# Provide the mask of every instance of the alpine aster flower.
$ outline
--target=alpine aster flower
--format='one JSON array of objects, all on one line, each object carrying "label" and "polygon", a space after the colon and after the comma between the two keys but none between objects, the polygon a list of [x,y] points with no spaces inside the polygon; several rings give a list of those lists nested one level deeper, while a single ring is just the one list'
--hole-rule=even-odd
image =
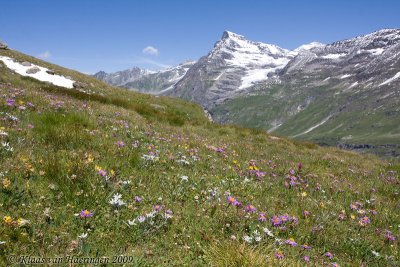
[{"label": "alpine aster flower", "polygon": [[279,226],[283,223],[282,222],[281,218],[275,215],[271,218],[272,225],[275,226]]},{"label": "alpine aster flower", "polygon": [[249,213],[253,213],[257,210],[256,209],[252,204],[248,204],[245,208],[245,211]]},{"label": "alpine aster flower", "polygon": [[287,244],[293,247],[297,246],[297,244],[293,238],[289,238],[291,239],[288,239],[284,242]]},{"label": "alpine aster flower", "polygon": [[82,210],[80,213],[80,217],[85,218],[92,217],[93,215],[94,214],[90,211],[86,209]]},{"label": "alpine aster flower", "polygon": [[117,141],[117,145],[120,149],[121,148],[125,146],[125,143],[122,141]]},{"label": "alpine aster flower", "polygon": [[233,197],[232,196],[228,196],[227,199],[228,203],[232,205],[236,205],[237,204],[237,200]]},{"label": "alpine aster flower", "polygon": [[266,220],[266,214],[264,213],[260,213],[259,216],[259,221],[261,222],[265,222]]},{"label": "alpine aster flower", "polygon": [[359,223],[360,226],[364,227],[368,225],[369,223],[370,225],[370,220],[367,216],[363,216],[365,217],[360,218]]}]

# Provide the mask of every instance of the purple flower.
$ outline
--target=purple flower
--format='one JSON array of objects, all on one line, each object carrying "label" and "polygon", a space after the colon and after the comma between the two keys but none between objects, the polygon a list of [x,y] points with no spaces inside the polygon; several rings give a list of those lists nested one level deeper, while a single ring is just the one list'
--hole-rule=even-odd
[{"label": "purple flower", "polygon": [[310,257],[306,255],[303,257],[303,259],[305,262],[309,262],[310,261]]},{"label": "purple flower", "polygon": [[392,242],[396,240],[395,236],[392,235],[391,231],[387,230],[386,229],[385,238],[387,241],[392,241]]},{"label": "purple flower", "polygon": [[332,260],[333,258],[333,254],[329,252],[326,252],[324,255],[330,259]]},{"label": "purple flower", "polygon": [[154,211],[159,212],[161,209],[162,211],[162,206],[157,204],[158,205],[154,205],[153,208]]},{"label": "purple flower", "polygon": [[229,195],[228,197],[227,195],[227,200],[230,205],[235,205],[236,206],[238,202],[237,201],[234,197]]},{"label": "purple flower", "polygon": [[330,266],[335,267],[339,267],[339,264],[335,262],[334,262],[330,264],[332,265]]},{"label": "purple flower", "polygon": [[140,203],[142,200],[142,198],[138,196],[135,196],[134,198],[136,202]]},{"label": "purple flower", "polygon": [[261,222],[265,222],[266,220],[266,214],[264,213],[260,213],[259,216],[259,221]]},{"label": "purple flower", "polygon": [[249,213],[253,213],[257,210],[256,209],[252,204],[248,204],[245,208],[245,211]]},{"label": "purple flower", "polygon": [[304,244],[300,246],[302,247],[302,248],[306,250],[310,250],[312,247],[306,244]]},{"label": "purple flower", "polygon": [[117,141],[117,146],[121,148],[125,146],[125,143],[122,141]]},{"label": "purple flower", "polygon": [[303,212],[304,217],[306,217],[310,216],[311,213],[309,211],[305,210]]},{"label": "purple flower", "polygon": [[98,174],[103,177],[105,177],[107,174],[107,172],[101,169],[98,171]]},{"label": "purple flower", "polygon": [[301,163],[298,164],[298,169],[301,170],[303,166],[303,164]]},{"label": "purple flower", "polygon": [[11,98],[8,98],[6,101],[7,105],[10,106],[14,106],[15,104],[15,100]]},{"label": "purple flower", "polygon": [[30,103],[32,102],[27,102],[27,106],[31,108],[35,107],[34,104]]},{"label": "purple flower", "polygon": [[289,169],[289,174],[294,175],[295,174],[295,170],[291,169],[290,171]]},{"label": "purple flower", "polygon": [[281,215],[280,218],[282,222],[283,223],[287,222],[289,219],[289,217],[286,213],[285,215]]},{"label": "purple flower", "polygon": [[80,217],[85,218],[92,217],[93,215],[94,214],[90,211],[86,209],[82,210],[80,213]]},{"label": "purple flower", "polygon": [[365,217],[360,218],[359,223],[360,226],[364,227],[370,224],[370,220],[367,216],[363,216]]},{"label": "purple flower", "polygon": [[275,215],[271,218],[272,225],[275,226],[279,226],[283,223],[282,222],[281,218]]},{"label": "purple flower", "polygon": [[288,239],[284,242],[287,244],[293,247],[297,246],[298,245],[293,238],[289,238],[291,239]]}]

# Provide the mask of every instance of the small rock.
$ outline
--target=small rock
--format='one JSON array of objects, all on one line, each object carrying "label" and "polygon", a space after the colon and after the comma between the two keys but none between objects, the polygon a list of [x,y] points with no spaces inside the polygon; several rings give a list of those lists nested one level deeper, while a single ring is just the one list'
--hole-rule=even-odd
[{"label": "small rock", "polygon": [[0,41],[0,49],[8,49],[8,48],[7,44],[3,43]]},{"label": "small rock", "polygon": [[26,72],[28,74],[34,74],[40,71],[41,70],[37,67],[31,67],[33,68],[29,68]]},{"label": "small rock", "polygon": [[87,87],[87,84],[82,82],[77,81],[73,83],[73,87],[76,88],[83,88]]},{"label": "small rock", "polygon": [[29,67],[33,65],[29,62],[25,61],[20,64],[23,66]]},{"label": "small rock", "polygon": [[55,72],[52,70],[46,70],[46,74],[47,73],[51,75],[55,75]]}]

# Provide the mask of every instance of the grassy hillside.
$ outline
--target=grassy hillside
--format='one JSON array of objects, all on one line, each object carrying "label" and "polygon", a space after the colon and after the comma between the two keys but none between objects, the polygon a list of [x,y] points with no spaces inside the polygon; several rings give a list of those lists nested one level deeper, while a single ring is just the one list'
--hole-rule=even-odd
[{"label": "grassy hillside", "polygon": [[368,145],[372,147],[363,151],[371,152],[381,156],[400,157],[400,120],[399,97],[380,98],[383,94],[370,89],[355,93],[351,91],[343,91],[333,86],[308,87],[303,85],[289,86],[275,85],[268,88],[261,88],[261,92],[227,101],[211,111],[215,120],[227,123],[233,123],[247,127],[270,130],[275,134],[286,136],[299,140],[316,142],[323,145],[336,146],[337,144]]},{"label": "grassy hillside", "polygon": [[322,148],[309,143],[295,142],[271,136],[262,131],[230,126],[221,126],[208,122],[199,106],[181,100],[140,94],[110,87],[87,76],[40,61],[13,51],[1,51],[0,54],[35,63],[88,84],[91,90],[89,94],[73,89],[64,89],[14,74],[0,62],[0,170],[1,190],[0,260],[3,267],[12,255],[30,255],[38,257],[62,257],[64,266],[68,255],[78,258],[89,257],[109,257],[111,263],[117,255],[128,256],[115,259],[125,261],[127,266],[302,266],[330,266],[336,264],[343,266],[398,266],[400,262],[399,244],[400,232],[400,193],[399,164],[332,148]]}]

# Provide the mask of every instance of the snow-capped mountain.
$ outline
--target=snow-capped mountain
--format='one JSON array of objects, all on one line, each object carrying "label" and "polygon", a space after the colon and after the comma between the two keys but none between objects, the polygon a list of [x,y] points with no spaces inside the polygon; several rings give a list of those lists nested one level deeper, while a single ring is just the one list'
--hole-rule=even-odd
[{"label": "snow-capped mountain", "polygon": [[247,40],[242,36],[225,30],[220,40],[216,43],[211,51],[190,68],[186,75],[170,90],[166,94],[172,96],[177,96],[198,102],[207,108],[211,108],[227,99],[235,97],[246,92],[246,89],[260,82],[267,81],[275,82],[277,78],[276,73],[280,70],[284,68],[287,64],[295,55],[288,50],[279,47],[275,45],[267,44]]}]

